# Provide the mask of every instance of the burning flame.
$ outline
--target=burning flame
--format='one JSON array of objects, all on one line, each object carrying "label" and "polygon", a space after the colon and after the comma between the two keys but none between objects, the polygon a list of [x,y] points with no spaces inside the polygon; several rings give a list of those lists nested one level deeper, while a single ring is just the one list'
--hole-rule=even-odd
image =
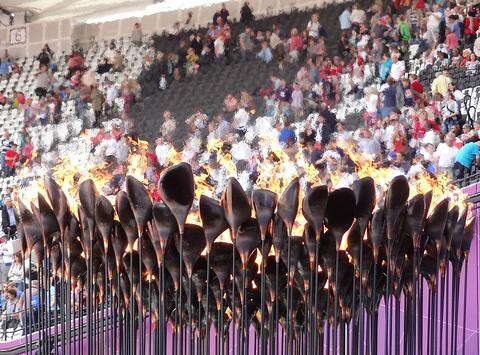
[{"label": "burning flame", "polygon": [[[345,174],[337,170],[329,174],[320,175],[318,170],[308,162],[300,150],[288,152],[279,143],[274,129],[259,134],[259,146],[248,162],[247,172],[256,171],[256,179],[254,185],[250,179],[250,187],[268,189],[280,195],[293,178],[299,177],[303,192],[309,186],[325,184],[329,178],[335,187],[343,178]],[[80,183],[87,179],[92,179],[96,184],[98,190],[114,202],[114,194],[107,193],[102,189],[112,181],[113,173],[104,162],[96,162],[93,158],[87,142],[87,149],[73,152],[58,160],[50,172],[65,193],[73,211],[77,211],[78,201],[77,189]],[[211,197],[218,198],[228,177],[236,176],[243,186],[240,176],[246,172],[238,171],[231,153],[222,149],[224,142],[220,140],[210,140],[206,152],[211,157],[216,157],[216,166],[212,167],[210,163],[191,162],[194,169],[196,199],[187,220],[188,223],[201,224],[198,208],[198,198],[203,194]],[[369,176],[373,178],[377,186],[377,208],[393,177],[399,174],[396,169],[381,167],[375,163],[370,156],[358,152],[352,144],[344,144],[342,148],[356,166],[355,179]],[[410,198],[419,193],[433,192],[432,207],[446,197],[450,197],[452,205],[456,204],[465,207],[465,197],[459,189],[450,183],[449,177],[442,175],[434,178],[426,173],[410,179]],[[129,148],[128,161],[124,164],[123,175],[131,175],[147,185],[144,173],[148,165],[147,157],[148,143],[144,141],[135,141],[128,139]],[[38,179],[28,187],[21,190],[18,197],[25,203],[36,202],[38,191],[44,191],[43,179]],[[292,235],[302,235],[306,221],[300,210],[293,227]],[[182,161],[182,153],[171,148],[168,158],[168,166]],[[219,237],[219,241],[232,242],[228,229]],[[223,175],[216,181],[211,178],[215,169],[223,169]],[[88,137],[83,135],[82,139],[88,142]],[[343,242],[342,249],[347,247]]]}]

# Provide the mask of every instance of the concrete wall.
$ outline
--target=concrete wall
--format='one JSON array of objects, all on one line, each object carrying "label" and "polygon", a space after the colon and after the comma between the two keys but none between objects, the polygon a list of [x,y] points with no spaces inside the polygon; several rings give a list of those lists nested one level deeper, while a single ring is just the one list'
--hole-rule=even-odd
[{"label": "concrete wall", "polygon": [[[170,29],[173,23],[177,21],[183,22],[187,17],[187,13],[191,11],[193,15],[193,25],[198,26],[205,26],[212,18],[219,4],[210,6],[203,6],[190,9],[161,12],[141,18],[131,18],[115,21],[96,24],[75,23],[75,19],[61,20],[55,22],[35,23],[10,27],[0,27],[0,59],[3,55],[3,50],[8,49],[12,56],[22,57],[36,55],[40,50],[44,43],[48,43],[57,54],[63,51],[69,52],[73,41],[77,40],[81,43],[88,43],[93,36],[97,41],[129,36],[135,22],[141,22],[144,33],[150,34]],[[287,11],[293,8],[305,8],[320,4],[324,6],[334,3],[347,2],[343,0],[326,0],[322,1],[308,0],[250,0],[249,2],[256,16],[273,15],[283,11]],[[23,45],[10,45],[9,37],[10,29],[25,26],[27,30],[27,42]],[[240,10],[244,0],[230,0],[225,3],[232,17],[240,18]]]},{"label": "concrete wall", "polygon": [[[38,54],[45,43],[48,43],[50,47],[55,53],[59,54],[64,51],[68,52],[71,48],[72,36],[72,20],[61,20],[55,22],[37,23],[25,24],[18,26],[4,27],[0,29],[0,58],[3,57],[3,51],[7,48],[11,56],[16,57],[29,57]],[[11,45],[9,36],[12,29],[16,29],[26,27],[26,43],[24,44]]]}]

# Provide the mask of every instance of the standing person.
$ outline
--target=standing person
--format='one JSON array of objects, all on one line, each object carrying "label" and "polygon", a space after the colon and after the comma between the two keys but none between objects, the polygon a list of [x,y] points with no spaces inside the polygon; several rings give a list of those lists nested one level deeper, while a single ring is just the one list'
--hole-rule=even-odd
[{"label": "standing person", "polygon": [[33,75],[37,78],[36,79],[35,85],[36,84],[35,92],[38,97],[41,98],[46,96],[48,87],[50,86],[51,80],[51,76],[49,72],[48,67],[45,63],[40,65],[40,70],[36,73]]},{"label": "standing person", "polygon": [[466,39],[466,41],[469,45],[473,44],[476,38],[476,32],[478,31],[480,24],[480,22],[477,16],[476,12],[474,8],[470,8],[468,11],[468,16],[465,18],[464,23],[464,35]]},{"label": "standing person", "polygon": [[8,240],[5,236],[1,238],[2,243],[0,245],[0,283],[3,284],[7,281],[10,268],[13,262],[13,241],[9,239]]},{"label": "standing person", "polygon": [[16,214],[11,197],[6,197],[4,201],[4,205],[2,208],[2,229],[4,233],[9,240],[13,235],[14,236],[17,230],[16,223],[17,218]]},{"label": "standing person", "polygon": [[140,23],[135,23],[131,36],[132,42],[132,43],[139,47],[142,45],[143,38],[143,34]]},{"label": "standing person", "polygon": [[248,1],[245,1],[240,11],[241,15],[240,22],[244,25],[249,25],[254,19],[253,11],[252,10],[249,5]]},{"label": "standing person", "polygon": [[90,102],[91,100],[93,110],[95,115],[95,119],[94,126],[98,126],[102,112],[102,108],[105,100],[103,93],[99,90],[97,85],[96,84],[92,85],[91,84]]},{"label": "standing person", "polygon": [[5,167],[4,174],[7,178],[8,177],[15,175],[15,171],[16,165],[19,161],[20,157],[17,151],[17,144],[13,143],[9,150],[5,153]]},{"label": "standing person", "polygon": [[455,159],[454,170],[454,179],[462,179],[465,175],[465,171],[471,168],[474,164],[478,160],[480,152],[480,141],[476,141],[478,142],[473,142],[465,144],[459,151]]},{"label": "standing person", "polygon": [[15,283],[16,289],[22,291],[23,291],[24,287],[23,283],[24,277],[24,271],[23,273],[24,268],[22,254],[20,253],[16,253],[13,258],[13,263],[12,263],[8,272],[8,281]]},{"label": "standing person", "polygon": [[341,14],[339,17],[340,27],[341,31],[346,31],[350,29],[351,27],[351,23],[350,19],[351,15],[351,7],[349,4]]},{"label": "standing person", "polygon": [[53,57],[53,52],[50,48],[48,44],[45,44],[40,54],[38,55],[37,60],[39,61],[40,65],[49,65]]},{"label": "standing person", "polygon": [[6,152],[10,149],[13,143],[11,139],[9,131],[5,130],[0,144],[1,146],[1,153],[0,157],[1,163],[1,168],[2,174],[5,170],[5,156]]},{"label": "standing person", "polygon": [[318,38],[322,29],[319,20],[319,15],[315,13],[311,15],[311,18],[307,25],[307,29],[309,37]]},{"label": "standing person", "polygon": [[6,333],[7,329],[12,328],[16,329],[20,323],[19,312],[19,301],[17,297],[17,290],[14,288],[8,288],[6,295],[6,301],[3,312],[2,317],[3,322],[2,327],[3,332]]},{"label": "standing person", "polygon": [[452,132],[445,135],[444,142],[439,144],[436,150],[434,157],[437,162],[439,169],[439,173],[445,173],[450,177],[448,178],[453,178],[453,169],[455,162],[456,157],[459,151],[459,149],[454,146],[455,136]]}]

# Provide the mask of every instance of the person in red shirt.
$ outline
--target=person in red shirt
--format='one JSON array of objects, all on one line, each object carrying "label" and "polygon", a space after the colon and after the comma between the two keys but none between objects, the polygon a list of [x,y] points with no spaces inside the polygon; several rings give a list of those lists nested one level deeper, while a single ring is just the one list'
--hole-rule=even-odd
[{"label": "person in red shirt", "polygon": [[429,118],[428,115],[427,111],[423,110],[419,113],[418,119],[414,121],[413,128],[413,136],[415,139],[419,139],[423,138],[426,132],[427,121],[431,124],[433,130],[438,132],[440,131],[440,127],[438,125],[434,120]]},{"label": "person in red shirt", "polygon": [[7,152],[5,154],[5,166],[4,175],[7,177],[13,176],[15,173],[15,168],[16,164],[19,160],[19,155],[17,152],[17,146],[14,142]]},{"label": "person in red shirt", "polygon": [[33,157],[34,146],[33,145],[31,142],[31,138],[28,136],[27,135],[25,145],[22,147],[21,152],[21,162],[23,163],[31,161]]},{"label": "person in red shirt", "polygon": [[111,136],[115,138],[117,141],[121,139],[122,138],[124,133],[118,124],[114,123],[112,125],[111,133],[110,131]]},{"label": "person in red shirt", "polygon": [[419,82],[418,77],[416,74],[411,74],[410,77],[410,88],[412,91],[414,98],[415,102],[419,102],[423,97],[424,90],[423,85]]},{"label": "person in red shirt", "polygon": [[480,22],[474,9],[472,8],[473,9],[469,9],[468,14],[464,21],[464,35],[468,44],[473,44],[476,38],[476,33],[479,28],[480,24]]},{"label": "person in red shirt", "polygon": [[161,196],[156,185],[154,184],[150,184],[149,187],[149,192],[152,199],[154,203],[158,203],[162,201],[161,198]]},{"label": "person in red shirt", "polygon": [[289,55],[291,60],[296,62],[299,58],[299,52],[303,49],[304,45],[304,43],[302,37],[298,34],[298,30],[294,27],[291,31],[291,37],[289,40]]}]

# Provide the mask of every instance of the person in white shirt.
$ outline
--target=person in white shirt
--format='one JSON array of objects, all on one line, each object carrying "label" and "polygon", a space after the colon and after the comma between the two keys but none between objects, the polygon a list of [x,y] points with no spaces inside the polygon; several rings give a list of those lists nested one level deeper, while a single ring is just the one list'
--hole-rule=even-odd
[{"label": "person in white shirt", "polygon": [[247,125],[250,117],[248,113],[244,108],[240,108],[235,114],[233,118],[232,126],[235,130],[246,131]]},{"label": "person in white shirt", "polygon": [[423,159],[423,157],[421,154],[417,154],[413,160],[413,163],[409,170],[407,174],[407,177],[411,178],[415,178],[422,174],[426,172],[426,170],[422,163]]},{"label": "person in white shirt", "polygon": [[155,153],[158,161],[161,166],[166,167],[168,164],[168,158],[171,152],[172,147],[169,143],[165,141],[163,137],[159,137],[155,140],[157,145],[155,149]]},{"label": "person in white shirt", "polygon": [[434,154],[434,158],[438,165],[439,169],[439,173],[446,173],[449,177],[453,177],[453,168],[457,154],[460,150],[453,145],[455,141],[455,137],[453,133],[449,133],[444,137],[444,142],[439,144]]},{"label": "person in white shirt", "polygon": [[394,54],[392,60],[393,61],[390,73],[390,75],[395,81],[399,81],[405,72],[405,65],[404,61],[400,61],[398,57],[398,54]]},{"label": "person in white shirt", "polygon": [[338,122],[336,126],[337,130],[336,134],[338,146],[343,147],[348,146],[352,138],[352,136],[350,132],[346,130],[344,125],[342,122]]},{"label": "person in white shirt", "polygon": [[442,17],[442,13],[439,11],[439,7],[435,4],[433,7],[433,11],[432,12],[429,16],[427,22],[427,27],[426,38],[429,44],[434,44],[438,41],[439,29],[440,21]]},{"label": "person in white shirt", "polygon": [[403,134],[405,134],[405,130],[403,126],[399,124],[399,118],[397,113],[393,111],[390,115],[390,117],[389,124],[384,131],[383,142],[388,150],[393,150],[393,140],[392,138],[395,131],[397,130]]},{"label": "person in white shirt", "polygon": [[351,28],[351,19],[350,21],[351,15],[350,9],[348,6],[342,13],[339,17],[340,27],[341,30],[343,31],[347,30]]},{"label": "person in white shirt", "polygon": [[377,155],[381,153],[381,146],[380,142],[376,138],[372,136],[371,132],[367,129],[365,128],[361,131],[360,136],[361,137],[358,142],[358,148],[361,153],[371,155]]},{"label": "person in white shirt", "polygon": [[421,141],[421,144],[425,146],[428,144],[432,144],[435,147],[439,144],[440,140],[438,134],[434,129],[433,131],[432,124],[429,122],[425,122],[426,132],[424,136]]},{"label": "person in white shirt", "polygon": [[321,26],[319,22],[319,18],[318,14],[312,14],[311,19],[308,23],[307,26],[307,30],[309,34],[310,37],[317,38],[319,37],[319,33]]},{"label": "person in white shirt", "polygon": [[350,20],[352,24],[362,24],[366,22],[366,14],[364,10],[360,9],[358,4],[353,4],[352,9],[351,15],[350,16]]},{"label": "person in white shirt", "polygon": [[1,255],[0,264],[0,283],[3,284],[7,279],[9,270],[13,262],[13,243],[11,239],[1,238],[5,241],[0,244],[0,257]]}]

